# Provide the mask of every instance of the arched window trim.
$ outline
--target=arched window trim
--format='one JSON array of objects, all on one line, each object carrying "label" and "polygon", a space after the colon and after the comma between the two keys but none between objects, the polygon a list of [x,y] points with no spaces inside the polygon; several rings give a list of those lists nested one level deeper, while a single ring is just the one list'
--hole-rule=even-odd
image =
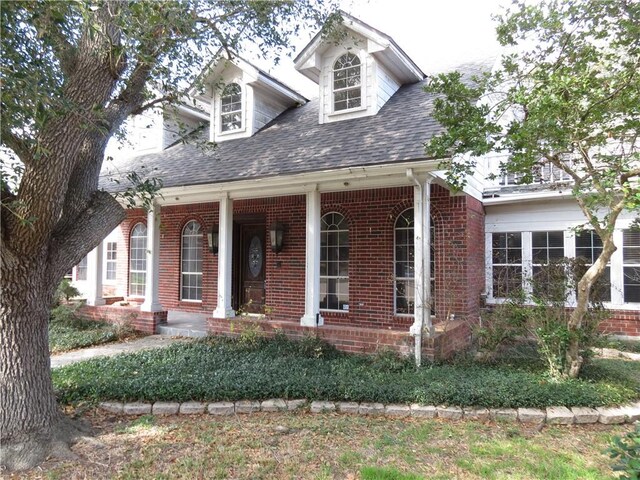
[{"label": "arched window trim", "polygon": [[[193,302],[202,303],[202,278],[203,246],[203,236],[202,225],[197,220],[193,219],[185,223],[181,231],[180,244],[180,301],[187,302]],[[195,246],[191,246],[191,250],[196,254],[196,258],[187,260],[201,265],[199,270],[185,272],[185,261],[184,257],[185,251],[185,237],[195,238]],[[192,286],[190,281],[188,289],[195,288],[195,298],[185,298],[184,286],[185,280],[185,276],[192,277],[196,283]],[[194,224],[197,225],[197,233],[193,234],[186,234],[187,228]]]},{"label": "arched window trim", "polygon": [[[147,243],[148,235],[146,223],[138,222],[131,230],[129,242],[129,296],[134,297],[144,297],[146,285],[146,271],[147,267],[146,262]],[[144,227],[144,235],[136,235],[136,231],[140,227]],[[134,240],[144,237],[144,243],[140,245]],[[134,257],[134,249],[136,253]]]},{"label": "arched window trim", "polygon": [[[406,229],[411,231],[411,235],[407,237],[411,240],[409,244],[413,247],[413,240],[415,236],[414,227],[415,223],[413,207],[408,207],[398,214],[394,223],[393,235],[394,239],[393,250],[394,259],[393,264],[393,276],[394,280],[393,291],[393,300],[394,314],[398,316],[409,316],[413,317],[415,313],[415,301],[412,308],[408,308],[409,312],[398,312],[398,281],[404,281],[411,286],[412,292],[409,298],[414,296],[415,274],[410,277],[405,276],[401,277],[397,275],[397,245],[397,237],[396,233],[399,228],[398,223],[407,213],[411,211],[411,227]],[[433,215],[430,220],[430,228],[431,232],[430,239],[430,273],[431,297],[432,301],[431,310],[431,314],[435,316],[435,271],[436,267],[435,256],[435,240],[436,230]]]},{"label": "arched window trim", "polygon": [[[244,113],[245,109],[245,90],[240,82],[234,80],[225,85],[225,86],[220,93],[218,104],[219,109],[218,120],[219,121],[218,132],[224,135],[242,132],[245,128],[245,117]],[[239,93],[235,94],[240,96],[239,101],[232,101],[229,106],[232,110],[224,111],[226,98],[233,96],[225,93],[229,88],[234,86],[238,87]],[[228,119],[225,123],[225,117],[232,117],[234,114],[239,116],[239,126],[233,128],[225,129],[225,125],[230,122]]]},{"label": "arched window trim", "polygon": [[[332,100],[331,104],[333,113],[341,113],[360,110],[365,108],[364,101],[364,84],[363,80],[364,68],[364,63],[358,54],[351,52],[341,53],[333,62],[331,69],[331,96]],[[358,61],[357,65],[353,64],[346,67],[337,67],[338,62],[346,57],[352,57]],[[356,85],[349,85],[348,78],[358,76],[360,82]],[[338,103],[345,105],[340,108],[336,107]],[[344,71],[344,78],[337,78],[338,75],[342,75]],[[354,105],[349,106],[350,103],[358,103]],[[353,70],[357,67],[357,73]],[[337,93],[340,99],[337,98]]]},{"label": "arched window trim", "polygon": [[[349,225],[346,216],[337,211],[330,211],[321,216],[321,228],[320,281],[322,285],[323,278],[327,284],[325,297],[320,299],[319,309],[323,311],[347,313],[349,310]],[[346,232],[346,245],[340,244],[339,234],[337,244],[330,247],[337,249],[337,255],[335,251],[333,256],[338,260],[330,260],[329,250],[330,246],[325,244],[326,251],[322,244],[324,235],[330,232]],[[335,225],[337,229],[325,228],[326,219],[331,215],[336,215],[340,217],[340,222],[330,224]],[[337,264],[333,275],[329,275],[330,266],[330,262]],[[340,249],[346,247],[346,259],[340,259]],[[331,295],[335,296],[337,305],[331,305],[330,298]],[[341,270],[344,272],[346,268],[346,275],[340,274]],[[324,270],[325,274],[321,274]]]}]

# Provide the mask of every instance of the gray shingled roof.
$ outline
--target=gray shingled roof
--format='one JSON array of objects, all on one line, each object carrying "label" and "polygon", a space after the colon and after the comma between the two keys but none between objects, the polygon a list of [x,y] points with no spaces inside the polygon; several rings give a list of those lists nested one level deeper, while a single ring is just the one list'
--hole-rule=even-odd
[{"label": "gray shingled roof", "polygon": [[[116,171],[123,176],[129,171],[150,172],[150,176],[161,178],[165,187],[207,184],[312,172],[345,167],[367,166],[425,159],[424,143],[442,130],[431,116],[434,97],[423,92],[424,82],[402,86],[382,108],[377,115],[327,124],[319,124],[318,99],[314,99],[305,105],[287,110],[250,138],[220,142],[216,148],[207,150],[192,144],[176,144],[159,153],[149,154],[127,159],[118,159],[106,163],[102,173],[101,186],[108,190],[122,189],[122,184],[118,185],[107,180],[116,176],[112,172]],[[457,67],[466,75],[474,75],[491,68],[491,63],[483,61]],[[202,131],[199,136],[208,139],[208,131]]]}]

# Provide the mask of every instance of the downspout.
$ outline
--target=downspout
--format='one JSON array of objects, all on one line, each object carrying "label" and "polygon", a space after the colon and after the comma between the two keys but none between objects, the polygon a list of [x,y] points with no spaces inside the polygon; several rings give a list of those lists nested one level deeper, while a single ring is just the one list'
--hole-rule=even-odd
[{"label": "downspout", "polygon": [[[414,336],[415,342],[414,353],[416,366],[420,367],[422,359],[422,338],[426,323],[428,339],[432,336],[431,313],[430,303],[431,297],[431,289],[430,280],[431,276],[430,247],[431,241],[430,236],[431,232],[430,223],[430,190],[432,177],[427,174],[424,184],[418,179],[410,167],[406,172],[407,177],[414,183],[418,191],[421,206],[420,213],[422,217],[420,223],[422,230],[420,233],[422,266],[418,270],[422,277],[420,295],[414,301],[415,308],[414,315],[414,322],[410,329],[410,334]],[[425,304],[429,299],[429,305]]]}]

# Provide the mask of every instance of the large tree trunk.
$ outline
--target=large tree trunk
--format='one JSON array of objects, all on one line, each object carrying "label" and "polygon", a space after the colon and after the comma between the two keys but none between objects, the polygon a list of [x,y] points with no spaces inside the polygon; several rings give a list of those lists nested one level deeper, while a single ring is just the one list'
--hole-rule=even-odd
[{"label": "large tree trunk", "polygon": [[67,430],[60,428],[63,417],[58,409],[52,387],[48,341],[48,323],[50,307],[55,285],[51,285],[42,273],[45,269],[43,263],[44,254],[39,259],[17,258],[7,258],[4,251],[1,271],[2,303],[0,309],[0,352],[2,360],[0,368],[0,380],[2,391],[0,398],[0,429],[2,433],[0,455],[0,465],[11,470],[27,468],[39,462],[54,449],[59,448],[62,430]]}]

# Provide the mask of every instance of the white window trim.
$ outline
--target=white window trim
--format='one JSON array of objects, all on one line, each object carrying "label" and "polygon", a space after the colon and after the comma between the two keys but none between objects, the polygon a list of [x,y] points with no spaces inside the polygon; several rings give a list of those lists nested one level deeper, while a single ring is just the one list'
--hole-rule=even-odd
[{"label": "white window trim", "polygon": [[[628,229],[628,225],[624,224],[614,230],[614,243],[618,247],[610,259],[611,285],[611,302],[603,302],[604,308],[614,311],[619,310],[640,311],[640,302],[624,302],[623,239],[623,230]],[[487,304],[504,304],[508,299],[493,296],[492,234],[501,233],[517,232],[517,229],[511,229],[485,232],[485,263],[486,273],[485,280],[487,287]],[[531,278],[531,272],[527,271],[527,276],[525,276],[525,263],[530,267],[532,254],[531,245],[532,231],[521,231],[522,241],[523,282],[526,290],[528,284],[530,290],[530,282],[526,281]],[[575,233],[569,226],[563,229],[565,239],[564,246],[564,256],[568,258],[575,258]],[[575,294],[569,296],[566,306],[571,307],[575,306]],[[558,227],[545,230],[535,230],[538,231],[559,231]]]},{"label": "white window trim", "polygon": [[[108,285],[116,285],[118,278],[117,271],[118,247],[118,242],[114,240],[112,241],[106,240],[104,241],[103,264],[103,284]],[[108,266],[109,262],[115,262],[116,271],[115,269],[116,279],[108,279],[107,274]],[[108,260],[108,250],[109,252],[108,246],[111,242],[116,244],[116,260]]]},{"label": "white window trim", "polygon": [[[246,86],[238,79],[234,79],[224,84],[225,85],[222,90],[216,96],[216,136],[232,136],[232,135],[246,132],[247,124],[247,110],[246,106],[247,98]],[[222,107],[221,102],[223,95],[224,88],[229,85],[235,83],[240,87],[241,93],[241,111],[242,117],[241,124],[241,128],[233,130],[225,131],[222,130]]]},{"label": "white window trim", "polygon": [[[327,115],[329,117],[336,117],[345,114],[364,111],[368,110],[367,99],[367,91],[366,87],[367,81],[367,73],[366,56],[362,55],[361,51],[356,52],[347,50],[342,52],[334,57],[329,66],[328,83],[330,103],[330,109]],[[360,74],[361,82],[360,86],[361,92],[361,106],[340,110],[335,110],[335,104],[334,95],[335,91],[333,87],[334,81],[334,66],[337,59],[349,53],[355,55],[360,61]]]},{"label": "white window trim", "polygon": [[[146,262],[146,251],[148,248],[148,240],[149,236],[148,231],[148,226],[143,222],[138,222],[130,229],[128,256],[128,274],[129,272],[127,285],[128,297],[133,298],[145,298],[145,294],[131,294],[131,273],[134,272],[138,273],[143,271],[139,270],[132,270],[131,265],[131,240],[133,237],[133,232],[138,225],[144,225],[146,228],[146,232],[145,239],[146,243],[145,254],[145,267],[147,267]],[[145,276],[145,282],[144,286],[146,291],[147,275],[147,268],[144,269]]]},{"label": "white window trim", "polygon": [[[337,211],[330,211],[320,216],[320,236],[319,240],[321,245],[322,239],[322,219],[326,216],[332,214],[337,214],[341,216],[344,220],[348,224],[346,217],[341,213]],[[319,307],[319,311],[332,313],[350,314],[350,309],[345,310],[337,309],[332,309]],[[350,277],[348,274],[346,277],[342,276],[334,276],[330,277],[327,275],[324,276],[320,274],[319,277],[320,279],[324,278],[328,278],[337,279],[337,280],[346,278],[349,284]],[[351,238],[349,238],[349,256],[351,258]],[[320,265],[322,262],[322,253],[320,253]],[[348,263],[350,269],[351,265],[350,260],[352,259],[349,258]],[[351,305],[351,298],[349,298],[349,308]],[[351,289],[349,289],[349,297],[351,297]],[[350,233],[350,228],[348,228],[346,232]]]},{"label": "white window trim", "polygon": [[[197,223],[200,227],[200,235],[204,243],[204,236],[202,224],[196,220],[188,220],[184,225],[181,231],[180,238],[180,273],[179,292],[180,302],[197,303],[202,303],[202,298],[200,300],[194,299],[183,299],[183,276],[185,272],[183,270],[183,248],[184,230],[189,224],[193,222]],[[201,279],[201,286],[202,284],[203,272],[201,271],[199,272],[187,272],[187,274],[192,275],[200,275]],[[204,291],[204,287],[202,285],[201,290],[201,296],[203,296]],[[202,257],[200,262],[204,262],[204,258]]]},{"label": "white window trim", "polygon": [[[531,249],[531,236],[529,231],[528,238],[525,243],[525,232],[519,232],[513,229],[503,231],[489,232],[485,232],[485,254],[486,276],[485,281],[488,294],[487,299],[487,303],[504,303],[509,298],[501,297],[494,297],[493,286],[493,234],[521,233],[521,261],[520,266],[522,270],[521,279],[522,288],[528,294],[530,294],[531,284],[524,279],[531,278],[531,258],[532,254]],[[515,264],[506,264],[506,266],[517,266]],[[501,264],[497,266],[505,266]]]},{"label": "white window trim", "polygon": [[[394,316],[414,318],[415,314],[415,297],[414,300],[414,313],[397,313],[397,287],[396,283],[399,279],[400,281],[413,280],[415,283],[415,273],[411,278],[407,277],[396,277],[396,265],[397,261],[396,256],[397,247],[396,238],[397,223],[401,216],[409,210],[413,210],[413,207],[409,207],[398,214],[395,220],[393,228],[393,299],[393,306]],[[411,236],[411,244],[413,244],[414,233]],[[415,225],[412,231],[414,232]]]}]

